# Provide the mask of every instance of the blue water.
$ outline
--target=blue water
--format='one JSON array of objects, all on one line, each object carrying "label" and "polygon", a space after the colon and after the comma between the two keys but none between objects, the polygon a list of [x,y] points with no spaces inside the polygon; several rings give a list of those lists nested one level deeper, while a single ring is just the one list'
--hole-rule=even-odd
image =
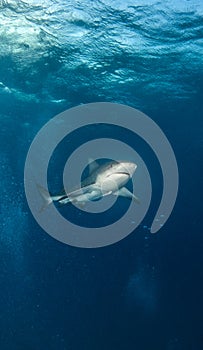
[{"label": "blue water", "polygon": [[[48,0],[42,1],[0,0],[0,116],[1,120],[0,137],[1,200],[0,263],[0,350],[113,350],[133,349],[144,350],[203,350],[203,243],[202,214],[203,94],[203,0],[175,0],[171,1],[141,0],[80,0]],[[101,101],[118,102],[140,109],[158,123],[172,144],[179,165],[180,183],[178,198],[172,214],[165,226],[155,236],[149,233],[152,216],[148,215],[138,229],[125,239],[112,246],[99,249],[81,249],[67,246],[53,239],[38,226],[29,210],[24,193],[23,178],[25,158],[32,140],[40,128],[56,114],[66,109],[80,104]],[[154,206],[159,202],[160,171],[150,151],[145,152],[154,188]],[[150,211],[153,215],[153,203]]]}]

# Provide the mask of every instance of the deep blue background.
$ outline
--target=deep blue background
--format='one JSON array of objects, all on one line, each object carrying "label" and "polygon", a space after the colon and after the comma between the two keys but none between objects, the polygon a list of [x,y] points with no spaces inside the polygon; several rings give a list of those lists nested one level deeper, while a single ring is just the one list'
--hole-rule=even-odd
[{"label": "deep blue background", "polygon": [[[0,21],[1,25],[0,76],[1,127],[0,132],[1,199],[0,266],[0,350],[6,350],[94,350],[126,349],[151,350],[203,350],[203,251],[202,206],[203,102],[203,48],[203,9],[200,1],[160,1],[94,1],[77,2],[49,1],[39,4],[35,1],[28,2],[4,1],[1,5]],[[96,101],[107,101],[123,103],[140,109],[158,123],[172,144],[178,163],[180,175],[180,185],[178,197],[173,213],[164,227],[154,236],[144,226],[149,227],[160,199],[160,170],[152,153],[143,146],[144,154],[154,187],[153,199],[150,211],[140,227],[123,241],[101,249],[79,249],[63,245],[42,231],[32,216],[26,202],[23,184],[24,163],[29,146],[37,131],[56,114],[72,106]],[[136,150],[136,141],[128,137],[125,141],[133,144]]]}]

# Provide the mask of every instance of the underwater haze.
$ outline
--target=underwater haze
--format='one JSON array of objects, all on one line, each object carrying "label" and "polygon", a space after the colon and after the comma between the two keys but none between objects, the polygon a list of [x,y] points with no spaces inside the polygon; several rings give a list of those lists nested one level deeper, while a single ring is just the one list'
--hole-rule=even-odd
[{"label": "underwater haze", "polygon": [[[0,0],[0,169],[1,173],[0,192],[0,350],[173,350],[203,350],[203,226],[202,221],[203,95],[203,0],[33,0]],[[35,221],[29,209],[24,192],[24,166],[27,153],[33,139],[42,126],[57,114],[69,108],[82,104],[101,101],[125,104],[138,109],[145,113],[159,125],[169,140],[176,156],[180,175],[180,183],[177,201],[169,220],[157,234],[150,234],[150,226],[161,197],[162,177],[156,158],[147,146],[130,135],[125,141],[145,158],[153,185],[152,200],[150,209],[141,225],[125,239],[113,245],[98,249],[80,249],[63,244],[49,236]],[[50,178],[51,185],[60,188],[60,159]],[[73,143],[72,148],[92,137],[92,130],[85,129]],[[115,128],[114,137],[120,139],[120,131]],[[111,130],[104,129],[105,136],[110,136]],[[119,199],[121,207],[125,205],[125,199]],[[99,137],[97,131],[93,130],[94,136]]]}]

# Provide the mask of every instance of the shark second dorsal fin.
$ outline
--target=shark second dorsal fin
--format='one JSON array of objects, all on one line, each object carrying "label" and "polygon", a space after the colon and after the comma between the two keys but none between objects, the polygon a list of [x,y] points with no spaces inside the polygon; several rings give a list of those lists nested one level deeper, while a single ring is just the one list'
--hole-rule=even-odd
[{"label": "shark second dorsal fin", "polygon": [[88,170],[90,176],[99,166],[99,164],[94,159],[90,158],[88,160]]}]

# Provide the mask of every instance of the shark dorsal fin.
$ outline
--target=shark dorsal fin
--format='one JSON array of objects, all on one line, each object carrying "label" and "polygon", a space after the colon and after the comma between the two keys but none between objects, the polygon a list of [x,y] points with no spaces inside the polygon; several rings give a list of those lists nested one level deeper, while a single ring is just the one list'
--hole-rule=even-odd
[{"label": "shark dorsal fin", "polygon": [[94,159],[90,158],[88,160],[88,167],[89,175],[91,175],[99,166],[99,164]]}]

